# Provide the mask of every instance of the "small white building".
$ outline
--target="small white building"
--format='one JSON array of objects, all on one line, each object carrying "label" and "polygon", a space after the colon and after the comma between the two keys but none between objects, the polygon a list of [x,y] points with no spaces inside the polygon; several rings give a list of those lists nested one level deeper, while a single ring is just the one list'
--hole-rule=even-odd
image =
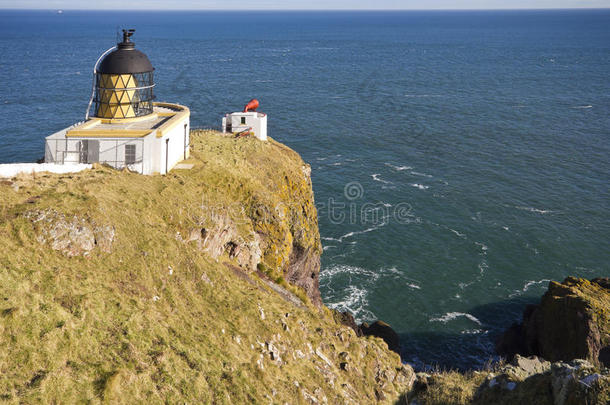
[{"label": "small white building", "polygon": [[[189,157],[190,110],[186,107],[176,104],[154,102],[153,89],[155,85],[153,79],[154,68],[145,54],[135,49],[135,45],[130,39],[135,30],[123,30],[123,41],[101,55],[94,67],[94,83],[85,121],[62,130],[47,137],[45,148],[45,163],[66,164],[80,164],[103,163],[118,169],[127,168],[142,174],[167,173],[179,162]],[[90,118],[88,113],[95,102],[94,116]]]},{"label": "small white building", "polygon": [[246,112],[236,112],[225,115],[222,120],[222,125],[223,133],[246,134],[250,134],[263,141],[267,141],[267,116],[266,114],[254,111],[248,111]]}]

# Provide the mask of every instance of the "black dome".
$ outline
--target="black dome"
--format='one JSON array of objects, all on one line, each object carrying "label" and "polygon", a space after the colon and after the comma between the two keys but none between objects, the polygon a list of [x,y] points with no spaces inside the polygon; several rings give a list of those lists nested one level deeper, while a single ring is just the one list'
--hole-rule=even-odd
[{"label": "black dome", "polygon": [[98,72],[104,74],[132,74],[137,73],[152,72],[154,69],[147,56],[142,52],[135,49],[135,44],[129,40],[130,35],[125,34],[122,42],[118,44],[118,49],[108,54],[101,62],[98,68]]}]

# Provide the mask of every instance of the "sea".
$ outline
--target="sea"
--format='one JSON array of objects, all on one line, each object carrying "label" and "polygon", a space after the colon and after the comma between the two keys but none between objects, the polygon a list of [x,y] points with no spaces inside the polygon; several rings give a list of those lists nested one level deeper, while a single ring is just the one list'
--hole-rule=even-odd
[{"label": "sea", "polygon": [[0,162],[32,162],[44,156],[44,137],[83,119],[91,91],[92,71],[96,58],[118,41],[120,28],[135,28],[135,46],[147,54],[155,67],[156,99],[190,106],[192,127],[219,128],[222,114],[239,110],[252,98],[257,98],[269,121],[269,136],[295,149],[311,167],[323,249],[320,287],[325,304],[332,308],[351,311],[359,322],[385,320],[401,336],[403,360],[419,368],[476,369],[494,358],[494,341],[502,331],[520,318],[525,305],[538,302],[551,280],[560,281],[570,275],[587,278],[610,276],[610,10],[597,10],[471,11],[250,12],[40,11],[0,10]]}]

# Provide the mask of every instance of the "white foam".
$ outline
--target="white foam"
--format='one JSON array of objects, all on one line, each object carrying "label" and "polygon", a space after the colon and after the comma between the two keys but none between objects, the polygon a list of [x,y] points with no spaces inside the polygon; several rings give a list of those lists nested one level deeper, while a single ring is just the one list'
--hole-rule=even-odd
[{"label": "white foam", "polygon": [[464,317],[478,324],[478,325],[482,325],[482,324],[476,317],[472,315],[467,313],[457,312],[450,312],[448,313],[447,313],[441,317],[437,318],[432,318],[428,321],[433,322],[441,322],[446,323],[460,317]]},{"label": "white foam", "polygon": [[396,166],[389,163],[385,163],[386,166],[390,167],[395,170],[398,171],[400,171],[409,170],[413,168],[409,166]]},{"label": "white foam", "polygon": [[371,175],[371,176],[373,179],[373,180],[386,184],[393,184],[389,181],[387,181],[379,178],[380,174],[378,173],[376,173]]},{"label": "white foam", "polygon": [[520,210],[523,210],[535,213],[544,214],[551,213],[555,211],[549,210],[537,209],[537,208],[521,206],[516,206],[514,207]]},{"label": "white foam", "polygon": [[417,183],[412,183],[411,186],[417,188],[421,190],[425,190],[429,188],[429,186],[424,185]]},{"label": "white foam", "polygon": [[574,106],[570,108],[577,109],[589,109],[593,107],[592,105],[584,105],[580,106]]},{"label": "white foam", "polygon": [[383,217],[381,223],[372,227],[359,231],[354,231],[347,233],[343,235],[338,238],[328,237],[321,237],[322,240],[338,242],[341,243],[344,239],[349,238],[354,236],[371,232],[376,230],[386,225],[387,223],[387,217]]},{"label": "white foam", "polygon": [[349,311],[358,323],[369,320],[373,320],[377,318],[374,313],[367,308],[369,304],[367,298],[368,292],[364,289],[351,285],[344,289],[343,292],[347,292],[347,296],[342,299],[340,299],[336,302],[326,302],[326,304],[329,308],[341,311]]},{"label": "white foam", "polygon": [[487,260],[483,260],[478,264],[478,268],[481,276],[482,276],[489,267],[486,261]]},{"label": "white foam", "polygon": [[467,329],[460,332],[462,334],[469,335],[480,334],[484,334],[488,332],[487,330],[481,329]]},{"label": "white foam", "polygon": [[488,248],[484,243],[480,242],[475,242],[475,246],[476,245],[481,248],[482,252],[485,253],[488,249]]},{"label": "white foam", "polygon": [[409,172],[413,175],[423,177],[432,178],[433,176],[428,174],[414,171]]},{"label": "white foam", "polygon": [[459,237],[462,238],[466,238],[466,235],[462,233],[461,233],[458,231],[451,228],[448,228],[448,229]]},{"label": "white foam", "polygon": [[548,283],[552,280],[548,279],[544,279],[540,280],[533,280],[527,281],[521,290],[515,290],[515,292],[509,295],[509,299],[515,296],[521,295],[527,291],[528,291],[530,287],[545,283]]}]

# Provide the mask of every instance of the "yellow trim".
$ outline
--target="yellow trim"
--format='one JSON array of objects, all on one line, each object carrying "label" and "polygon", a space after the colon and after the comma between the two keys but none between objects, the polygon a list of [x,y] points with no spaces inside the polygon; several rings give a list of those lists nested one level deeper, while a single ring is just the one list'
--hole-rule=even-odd
[{"label": "yellow trim", "polygon": [[161,114],[154,113],[143,116],[130,118],[116,118],[112,119],[104,118],[98,118],[102,123],[107,124],[129,123],[142,121],[156,119]]},{"label": "yellow trim", "polygon": [[182,122],[184,118],[188,118],[190,115],[190,110],[185,106],[180,105],[176,104],[166,103],[154,103],[153,105],[158,107],[162,107],[175,109],[179,109],[180,111],[169,113],[157,113],[161,116],[171,116],[171,118],[160,126],[157,130],[156,137],[159,138],[163,137],[166,133]]},{"label": "yellow trim", "polygon": [[93,129],[85,130],[74,129],[76,130],[71,130],[66,133],[66,137],[84,137],[107,138],[139,138],[144,137],[148,135],[155,130],[140,130],[118,129],[101,129],[97,130]]}]

